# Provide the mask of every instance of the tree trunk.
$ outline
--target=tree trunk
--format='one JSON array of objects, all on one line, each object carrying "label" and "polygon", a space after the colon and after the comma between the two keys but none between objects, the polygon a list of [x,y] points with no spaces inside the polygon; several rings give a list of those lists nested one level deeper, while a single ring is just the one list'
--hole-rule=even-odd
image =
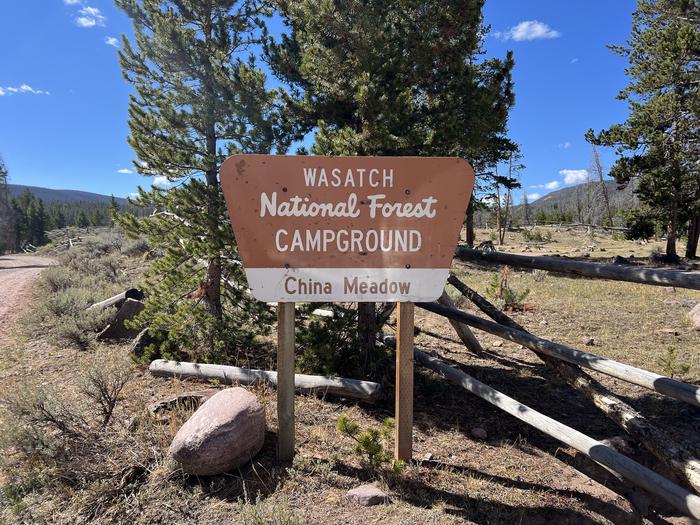
[{"label": "tree trunk", "polygon": [[[173,377],[181,379],[198,379],[208,381],[216,380],[222,384],[245,384],[245,385],[266,383],[277,385],[277,372],[222,365],[171,361],[159,359],[152,362],[149,367],[150,374],[157,377]],[[301,374],[295,374],[295,391],[302,393],[311,393],[330,394],[372,402],[382,398],[384,393],[381,384],[353,379],[327,377]]]},{"label": "tree trunk", "polygon": [[671,218],[668,225],[666,249],[666,257],[670,263],[677,258],[676,244],[677,238],[678,216],[678,204],[676,199],[674,196],[672,203],[672,211]]},{"label": "tree trunk", "polygon": [[361,351],[363,372],[367,373],[367,368],[370,357],[374,354],[375,346],[375,341],[377,329],[376,322],[376,307],[374,302],[360,302],[358,305],[358,335],[360,351]]},{"label": "tree trunk", "polygon": [[700,215],[694,215],[690,220],[688,230],[688,239],[685,256],[689,259],[693,259],[697,258],[697,252],[698,242],[700,235]]},{"label": "tree trunk", "polygon": [[474,222],[474,206],[473,201],[475,196],[472,194],[467,208],[466,217],[466,242],[468,246],[472,247],[475,243]]},{"label": "tree trunk", "polygon": [[[207,268],[206,281],[206,298],[210,313],[214,316],[217,321],[222,321],[221,288],[221,281],[222,271],[220,255],[220,251],[218,249],[216,255],[209,259]],[[206,178],[209,189],[207,196],[207,209],[209,233],[212,236],[211,241],[216,243],[216,239],[218,235],[220,215],[220,189],[216,170],[206,172]],[[216,146],[216,139],[212,133],[212,137],[207,137],[208,148],[212,159],[215,158]],[[213,144],[210,151],[210,143]]]}]

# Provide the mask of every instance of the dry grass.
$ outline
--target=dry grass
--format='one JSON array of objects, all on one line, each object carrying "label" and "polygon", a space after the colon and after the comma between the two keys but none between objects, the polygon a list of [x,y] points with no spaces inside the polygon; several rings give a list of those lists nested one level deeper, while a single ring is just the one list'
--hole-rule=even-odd
[{"label": "dry grass", "polygon": [[[169,395],[202,388],[196,384],[150,377],[143,367],[131,365],[131,379],[120,392],[110,423],[102,429],[103,411],[84,392],[84,380],[100,358],[98,350],[124,356],[125,346],[96,347],[85,353],[73,347],[58,348],[49,337],[35,337],[0,357],[1,400],[9,400],[28,379],[64,402],[67,411],[85,418],[94,443],[87,448],[74,447],[63,464],[59,454],[31,456],[15,441],[3,446],[0,504],[0,523],[196,524],[399,523],[638,523],[627,500],[580,473],[573,451],[423,370],[416,369],[414,461],[400,477],[382,476],[363,468],[362,457],[353,452],[353,443],[334,429],[342,412],[365,427],[376,427],[394,411],[391,398],[374,406],[298,395],[296,406],[297,457],[291,469],[281,469],[275,464],[276,392],[264,387],[255,389],[266,410],[268,430],[263,450],[253,463],[227,475],[205,478],[185,476],[165,456],[169,442],[189,413],[175,412],[152,418],[144,409],[151,403]],[[671,346],[678,359],[689,365],[681,378],[694,382],[700,381],[700,333],[690,331],[685,316],[692,303],[700,300],[700,293],[630,284],[576,279],[538,272],[514,271],[511,284],[515,289],[530,289],[528,300],[536,309],[512,315],[536,335],[582,348],[584,338],[593,337],[595,345],[584,349],[661,373],[667,365],[661,358]],[[442,337],[419,334],[416,343],[429,348],[477,378],[527,404],[599,439],[621,433],[581,396],[555,379],[530,352],[506,341],[498,345],[495,337],[477,333],[490,355],[477,359],[463,349],[446,320],[419,310],[417,325]],[[699,411],[647,391],[597,375],[605,384],[659,423],[685,436],[695,436],[700,422]],[[389,505],[367,508],[348,505],[345,492],[370,480],[381,484],[393,499]],[[459,264],[454,271],[482,294],[496,269]],[[654,248],[600,238],[604,257]],[[581,245],[580,236],[554,231],[553,241],[542,246],[549,252]],[[7,411],[23,405],[20,401],[5,406],[5,429],[17,426],[18,416]],[[475,426],[488,430],[484,441],[471,436]],[[679,523],[670,509],[659,507],[664,519]],[[521,240],[509,240],[516,254],[526,244]],[[646,463],[650,458],[637,450],[636,458]],[[83,473],[76,477],[58,473],[67,470]]]}]

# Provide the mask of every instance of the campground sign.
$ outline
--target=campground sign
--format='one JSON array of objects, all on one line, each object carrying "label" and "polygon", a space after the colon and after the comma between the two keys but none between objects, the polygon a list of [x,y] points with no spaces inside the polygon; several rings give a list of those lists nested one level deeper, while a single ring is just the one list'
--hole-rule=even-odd
[{"label": "campground sign", "polygon": [[308,301],[393,301],[408,302],[431,301],[441,296],[474,182],[474,172],[466,161],[456,158],[390,157],[342,157],[255,155],[236,155],[227,159],[221,167],[221,182],[238,245],[252,293],[258,300],[287,302]]}]

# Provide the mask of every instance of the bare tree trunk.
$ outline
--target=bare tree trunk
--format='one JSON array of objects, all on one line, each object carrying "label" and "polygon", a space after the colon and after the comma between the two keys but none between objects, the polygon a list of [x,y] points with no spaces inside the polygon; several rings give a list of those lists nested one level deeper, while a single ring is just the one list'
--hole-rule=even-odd
[{"label": "bare tree trunk", "polygon": [[374,302],[360,302],[358,305],[358,333],[359,345],[362,357],[363,365],[362,363],[363,372],[367,373],[367,368],[370,357],[374,354],[375,346],[375,341],[377,329],[376,306]]},{"label": "bare tree trunk", "polygon": [[593,168],[597,172],[600,183],[601,190],[605,205],[606,206],[607,216],[609,222],[609,226],[613,226],[613,218],[608,194],[607,187],[604,180],[602,168],[597,150],[595,145],[592,145]]},{"label": "bare tree trunk", "polygon": [[467,208],[466,215],[466,242],[469,247],[473,246],[475,242],[474,221],[474,195],[472,194]]}]

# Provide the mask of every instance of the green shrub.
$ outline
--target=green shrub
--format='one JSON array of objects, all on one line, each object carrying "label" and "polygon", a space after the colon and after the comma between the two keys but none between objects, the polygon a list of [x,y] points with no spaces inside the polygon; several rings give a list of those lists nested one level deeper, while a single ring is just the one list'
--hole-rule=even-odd
[{"label": "green shrub", "polygon": [[143,238],[137,238],[135,239],[131,239],[126,243],[122,249],[122,253],[127,256],[133,257],[134,256],[141,256],[149,251],[149,247],[147,241]]},{"label": "green shrub", "polygon": [[513,288],[510,281],[512,274],[512,269],[506,265],[499,273],[493,275],[487,289],[487,293],[501,310],[522,310],[524,306],[523,302],[529,294],[529,288],[519,292]]},{"label": "green shrub", "polygon": [[642,208],[638,208],[628,212],[625,217],[625,224],[628,230],[625,234],[625,238],[629,240],[636,240],[640,239],[645,240],[655,235],[656,221],[651,212]]},{"label": "green shrub", "polygon": [[[304,323],[298,323],[297,330],[298,346],[302,353],[299,365],[301,372],[325,375],[370,378],[381,381],[391,375],[392,353],[382,345],[376,345],[372,355],[364,355],[359,350],[359,341],[357,327],[357,311],[346,305],[335,304],[326,306],[333,311],[333,316],[320,319],[311,319]],[[299,313],[308,314],[320,305],[311,303]],[[381,326],[377,326],[377,330],[381,332]]]},{"label": "green shrub", "polygon": [[658,362],[659,365],[664,374],[672,378],[678,376],[682,376],[688,373],[690,366],[689,364],[682,362],[676,351],[673,347],[668,347],[665,354],[659,357]]},{"label": "green shrub", "polygon": [[551,232],[547,231],[542,231],[538,229],[531,229],[533,230],[524,229],[522,231],[522,235],[525,241],[530,242],[550,242],[552,238]]},{"label": "green shrub", "polygon": [[288,509],[286,504],[274,502],[268,499],[263,499],[259,498],[253,503],[245,501],[241,506],[237,517],[242,525],[301,525],[302,521],[292,511]]},{"label": "green shrub", "polygon": [[392,437],[392,432],[394,428],[394,419],[386,418],[380,428],[372,428],[362,431],[358,423],[351,420],[347,414],[343,413],[339,416],[336,427],[339,432],[355,441],[354,451],[362,456],[366,466],[376,471],[380,470],[389,463],[394,474],[400,474],[406,466],[402,460],[394,460],[393,455],[389,447]]},{"label": "green shrub", "polygon": [[50,294],[62,291],[75,285],[76,281],[76,274],[66,268],[58,266],[49,268],[43,271],[39,280],[39,285],[42,290]]}]

